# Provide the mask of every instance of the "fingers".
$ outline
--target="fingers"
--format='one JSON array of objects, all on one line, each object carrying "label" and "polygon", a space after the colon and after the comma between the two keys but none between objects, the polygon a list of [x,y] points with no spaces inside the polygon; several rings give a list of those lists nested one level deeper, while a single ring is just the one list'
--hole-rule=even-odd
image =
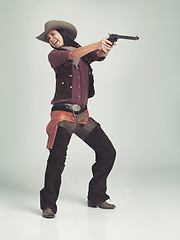
[{"label": "fingers", "polygon": [[102,39],[101,41],[96,44],[98,44],[97,47],[98,49],[104,51],[102,52],[107,53],[112,49],[113,45],[117,45],[114,43],[114,44],[110,41],[108,40],[108,36],[106,39]]},{"label": "fingers", "polygon": [[107,39],[104,39],[100,42],[102,42],[102,50],[105,52],[110,51],[112,49],[113,45],[114,44]]},{"label": "fingers", "polygon": [[109,43],[110,43],[114,46],[118,45],[114,42],[115,43],[113,43],[108,40],[109,39],[109,35],[106,39],[107,39]]},{"label": "fingers", "polygon": [[110,37],[107,37],[106,39],[108,44],[113,46],[113,43],[107,39]]}]

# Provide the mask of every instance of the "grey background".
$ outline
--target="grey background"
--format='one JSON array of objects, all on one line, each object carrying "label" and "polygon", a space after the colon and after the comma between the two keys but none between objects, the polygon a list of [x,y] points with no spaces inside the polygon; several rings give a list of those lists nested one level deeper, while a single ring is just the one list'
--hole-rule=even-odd
[{"label": "grey background", "polygon": [[[46,1],[8,0],[0,3],[1,15],[0,25],[1,29],[1,95],[1,153],[0,176],[1,188],[23,189],[37,194],[43,183],[43,178],[48,152],[45,147],[47,139],[45,128],[50,119],[50,102],[53,97],[55,85],[54,73],[47,60],[47,55],[51,49],[49,45],[34,38],[44,30],[44,23],[52,18],[72,22],[78,29],[77,42],[83,45],[98,41],[107,36],[109,32],[130,35],[139,35],[140,41],[133,41],[119,40],[117,44],[104,62],[93,64],[95,79],[96,96],[89,101],[89,110],[92,117],[99,121],[117,149],[117,159],[111,178],[117,182],[121,174],[128,173],[146,174],[155,172],[178,174],[180,166],[180,160],[179,93],[180,80],[179,63],[180,49],[179,45],[180,31],[180,4],[179,0],[149,1],[142,0],[82,1]],[[65,186],[69,184],[71,178],[77,181],[77,185],[81,183],[82,176],[88,180],[91,175],[90,167],[93,162],[94,154],[87,146],[76,137],[73,137],[69,147],[67,166],[65,173],[66,180]]]}]

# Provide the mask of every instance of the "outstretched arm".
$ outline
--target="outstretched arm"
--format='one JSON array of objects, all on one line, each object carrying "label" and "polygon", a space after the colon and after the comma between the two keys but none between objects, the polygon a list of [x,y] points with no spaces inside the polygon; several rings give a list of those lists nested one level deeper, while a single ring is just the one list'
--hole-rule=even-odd
[{"label": "outstretched arm", "polygon": [[98,50],[97,53],[98,57],[103,57],[107,56],[108,52],[112,49],[113,45],[108,39],[104,39],[98,42],[93,43],[89,45],[74,49],[70,51],[69,55],[69,59],[72,60],[80,58],[93,51]]}]

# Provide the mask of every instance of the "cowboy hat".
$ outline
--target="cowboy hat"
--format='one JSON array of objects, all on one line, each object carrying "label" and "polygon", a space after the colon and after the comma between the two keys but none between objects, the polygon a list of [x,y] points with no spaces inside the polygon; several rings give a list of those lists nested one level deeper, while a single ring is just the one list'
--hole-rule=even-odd
[{"label": "cowboy hat", "polygon": [[76,38],[77,34],[77,30],[74,25],[73,25],[70,23],[63,21],[53,20],[49,20],[51,21],[46,22],[44,27],[45,29],[45,31],[43,33],[36,37],[38,39],[45,42],[49,42],[48,41],[46,37],[46,34],[53,30],[60,29],[65,30],[68,34],[73,40]]}]

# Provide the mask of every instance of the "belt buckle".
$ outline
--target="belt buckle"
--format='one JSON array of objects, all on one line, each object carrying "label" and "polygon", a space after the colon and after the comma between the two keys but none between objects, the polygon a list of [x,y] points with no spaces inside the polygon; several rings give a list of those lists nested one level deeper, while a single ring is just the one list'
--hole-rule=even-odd
[{"label": "belt buckle", "polygon": [[78,116],[74,113],[80,111],[81,110],[81,106],[77,104],[73,104],[71,108],[72,108],[73,114],[74,117]]},{"label": "belt buckle", "polygon": [[76,115],[75,112],[79,112],[81,110],[81,106],[77,104],[73,104],[72,107],[73,112],[73,116],[76,117],[77,122],[81,122],[81,121],[85,120],[86,116],[85,117],[85,113],[80,114]]},{"label": "belt buckle", "polygon": [[76,111],[77,112],[81,110],[81,106],[77,104],[73,104],[72,107],[73,113]]}]

